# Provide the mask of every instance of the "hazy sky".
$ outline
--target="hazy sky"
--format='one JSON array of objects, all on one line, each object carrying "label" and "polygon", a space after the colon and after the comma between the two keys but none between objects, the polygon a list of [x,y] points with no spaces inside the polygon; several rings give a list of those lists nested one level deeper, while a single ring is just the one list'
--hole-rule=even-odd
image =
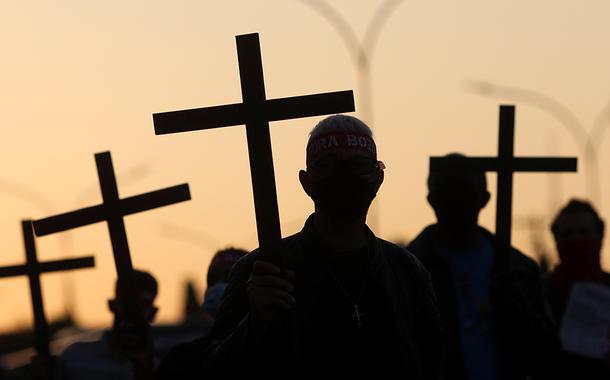
[{"label": "hazy sky", "polygon": [[[188,182],[194,200],[126,218],[134,266],[150,270],[160,279],[160,322],[171,322],[180,316],[185,279],[194,279],[202,294],[207,265],[214,250],[232,244],[249,249],[256,248],[256,233],[244,128],[238,127],[167,136],[154,136],[151,113],[241,101],[234,35],[260,32],[267,96],[274,98],[354,88],[357,96],[357,116],[360,102],[356,66],[343,40],[328,21],[303,0],[164,1],[0,1],[0,99],[3,129],[0,184],[2,248],[1,266],[24,262],[20,224],[22,218],[39,218],[100,202],[93,153],[111,149],[123,197]],[[428,157],[458,151],[473,155],[496,155],[498,106],[501,102],[517,104],[516,151],[518,155],[578,155],[581,172],[577,174],[516,174],[514,191],[514,245],[532,255],[531,234],[522,221],[527,215],[547,218],[572,196],[587,197],[584,154],[564,123],[537,102],[505,96],[482,96],[467,84],[474,79],[539,92],[561,102],[589,130],[610,98],[610,50],[606,48],[610,5],[607,1],[404,1],[396,8],[383,27],[371,59],[373,120],[379,155],[387,165],[386,180],[378,197],[374,230],[383,238],[406,241],[435,219],[425,200]],[[44,276],[43,289],[49,317],[58,317],[74,293],[78,322],[97,327],[111,320],[104,301],[112,294],[114,271],[106,225],[100,224],[37,240],[41,260],[95,254],[96,269]],[[283,235],[298,231],[313,205],[299,186],[297,172],[304,167],[306,135],[320,117],[273,123],[272,135]],[[31,311],[26,278],[0,281],[0,298],[4,306],[0,318],[0,331],[29,323]],[[360,38],[380,1],[329,0]],[[609,180],[605,170],[600,170],[601,194],[600,211],[610,217]],[[610,163],[607,138],[597,140],[600,166]],[[480,216],[482,224],[493,229],[495,198]],[[549,234],[545,224],[539,232],[548,244]],[[610,254],[605,253],[604,268],[610,268]],[[495,188],[495,176],[489,175],[490,190]]]}]

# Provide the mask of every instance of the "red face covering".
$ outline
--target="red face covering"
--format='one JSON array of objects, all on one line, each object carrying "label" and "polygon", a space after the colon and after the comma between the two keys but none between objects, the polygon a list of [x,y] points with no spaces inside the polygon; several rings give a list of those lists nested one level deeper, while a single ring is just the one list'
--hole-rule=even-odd
[{"label": "red face covering", "polygon": [[557,241],[557,248],[561,262],[555,270],[555,282],[565,297],[567,297],[573,283],[579,281],[586,281],[603,282],[603,273],[600,264],[601,239],[593,237],[582,237],[584,238],[568,239]]}]

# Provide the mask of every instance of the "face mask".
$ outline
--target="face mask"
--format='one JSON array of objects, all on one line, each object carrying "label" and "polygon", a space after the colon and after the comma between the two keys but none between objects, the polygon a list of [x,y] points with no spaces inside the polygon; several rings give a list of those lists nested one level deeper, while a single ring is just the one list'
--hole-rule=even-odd
[{"label": "face mask", "polygon": [[595,274],[599,271],[600,265],[600,258],[601,240],[596,238],[579,238],[577,239],[571,239],[561,240],[557,242],[558,253],[561,261],[561,266],[573,273],[582,275]]},{"label": "face mask", "polygon": [[601,282],[603,278],[603,273],[600,266],[600,259],[601,239],[595,238],[581,238],[577,239],[572,239],[558,240],[557,247],[561,262],[554,271],[554,281],[564,299],[568,299],[573,283],[580,281],[588,281]]},{"label": "face mask", "polygon": [[214,285],[208,288],[205,293],[203,307],[202,305],[203,310],[209,313],[214,316],[216,315],[220,307],[221,302],[224,291],[228,284],[225,282],[219,282]]},{"label": "face mask", "polygon": [[366,214],[370,205],[376,194],[376,183],[365,180],[360,176],[353,174],[347,170],[340,170],[322,180],[313,183],[311,195],[318,210],[325,215],[333,219],[346,222],[354,221]]}]

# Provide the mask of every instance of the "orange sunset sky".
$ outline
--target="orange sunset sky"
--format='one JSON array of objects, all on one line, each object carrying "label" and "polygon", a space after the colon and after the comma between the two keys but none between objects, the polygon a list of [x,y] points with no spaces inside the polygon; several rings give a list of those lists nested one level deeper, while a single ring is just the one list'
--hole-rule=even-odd
[{"label": "orange sunset sky", "polygon": [[[160,280],[159,322],[171,322],[180,319],[185,280],[193,279],[202,295],[207,265],[214,251],[231,244],[253,250],[257,244],[245,134],[243,127],[155,137],[151,115],[157,112],[241,102],[234,35],[260,32],[267,96],[273,98],[349,89],[356,91],[356,115],[365,118],[374,129],[380,158],[387,165],[386,180],[377,199],[373,230],[384,239],[407,241],[435,219],[425,200],[428,157],[458,151],[473,155],[496,155],[498,104],[517,104],[515,154],[533,156],[578,156],[578,174],[516,174],[514,192],[514,244],[532,256],[532,231],[524,227],[526,217],[544,218],[539,234],[554,255],[547,226],[552,214],[571,197],[594,198],[603,216],[610,219],[609,138],[602,133],[592,135],[599,171],[590,168],[592,153],[582,145],[594,125],[607,126],[610,94],[609,1],[538,0],[402,1],[393,7],[368,54],[370,69],[370,92],[362,87],[352,53],[335,27],[310,2],[294,0],[56,1],[0,1],[0,98],[2,125],[0,196],[1,266],[24,262],[20,219],[38,218],[100,203],[93,153],[111,150],[122,197],[189,182],[193,200],[125,218],[134,266],[152,271]],[[100,224],[37,240],[41,260],[94,254],[97,268],[66,274],[52,274],[42,277],[48,317],[56,318],[67,308],[73,306],[78,323],[96,328],[111,322],[105,300],[111,296],[115,274],[106,226]],[[296,232],[313,208],[298,182],[298,170],[304,167],[306,135],[320,117],[272,123],[271,129],[283,236]],[[0,281],[0,331],[30,324],[31,310],[26,278]],[[370,20],[383,1],[328,0],[362,42]],[[493,230],[495,200],[481,214],[481,224]],[[507,87],[474,87],[477,80]],[[604,267],[610,270],[610,253],[604,252]],[[364,112],[367,93],[371,100],[371,112]],[[495,175],[488,175],[490,187],[495,194]]]}]

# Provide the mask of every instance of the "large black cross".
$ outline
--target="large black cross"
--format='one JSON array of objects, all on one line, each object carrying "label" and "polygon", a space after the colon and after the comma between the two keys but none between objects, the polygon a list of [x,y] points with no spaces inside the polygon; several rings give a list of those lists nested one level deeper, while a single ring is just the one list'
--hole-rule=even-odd
[{"label": "large black cross", "polygon": [[54,261],[38,262],[34,233],[32,229],[32,222],[29,220],[23,220],[22,227],[26,258],[26,264],[10,266],[0,268],[0,278],[20,276],[28,276],[33,310],[34,324],[34,346],[39,356],[50,359],[51,355],[49,347],[49,342],[50,338],[48,325],[45,313],[40,280],[40,275],[45,273],[72,270],[83,268],[94,267],[94,258],[90,257],[74,258]]},{"label": "large black cross", "polygon": [[124,221],[124,216],[165,206],[184,201],[190,200],[190,194],[188,184],[184,184],[122,199],[119,197],[117,184],[112,163],[110,152],[103,152],[95,155],[99,181],[103,200],[102,204],[38,220],[33,222],[35,232],[38,236],[42,236],[104,221],[107,222],[111,241],[118,280],[121,284],[122,297],[128,320],[132,321],[138,325],[142,324],[142,318],[138,300],[133,285],[133,270]]},{"label": "large black cross", "polygon": [[263,254],[271,261],[278,262],[277,245],[281,239],[281,233],[273,164],[272,151],[269,128],[269,122],[337,113],[354,111],[353,91],[344,91],[276,99],[266,99],[259,35],[256,33],[236,36],[242,96],[243,103],[154,114],[153,118],[156,135],[216,128],[245,124],[246,130],[259,245]]},{"label": "large black cross", "polygon": [[496,241],[500,249],[498,259],[505,264],[500,264],[502,268],[508,268],[509,252],[511,240],[512,206],[513,173],[518,172],[575,172],[577,168],[577,158],[538,157],[514,157],[514,133],[515,107],[511,105],[500,105],[499,130],[498,157],[470,157],[464,158],[430,157],[430,172],[444,172],[457,170],[462,171],[472,171],[497,172]]}]

